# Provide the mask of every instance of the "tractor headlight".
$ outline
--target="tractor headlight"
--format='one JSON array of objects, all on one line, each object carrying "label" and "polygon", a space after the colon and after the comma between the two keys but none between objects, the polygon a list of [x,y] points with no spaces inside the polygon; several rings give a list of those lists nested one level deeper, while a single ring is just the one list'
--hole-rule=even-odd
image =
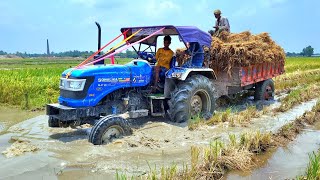
[{"label": "tractor headlight", "polygon": [[68,90],[73,91],[81,91],[83,90],[85,85],[86,79],[71,79],[61,78],[60,81],[60,89]]}]

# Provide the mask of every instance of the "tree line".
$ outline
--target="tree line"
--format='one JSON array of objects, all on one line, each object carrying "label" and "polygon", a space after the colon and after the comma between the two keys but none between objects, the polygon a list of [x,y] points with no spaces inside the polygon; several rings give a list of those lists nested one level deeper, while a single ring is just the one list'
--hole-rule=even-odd
[{"label": "tree line", "polygon": [[[79,57],[86,58],[93,54],[95,52],[93,51],[82,51],[74,50],[72,51],[68,51],[56,53],[55,52],[51,52],[49,56],[51,57]],[[23,52],[25,53],[20,52],[12,53],[8,53],[1,50],[0,51],[0,55],[14,55],[25,58],[34,57],[44,57],[48,56],[46,53],[29,53]],[[297,56],[301,56],[312,57],[310,56],[314,55],[314,48],[310,46],[308,46],[304,48],[303,49],[300,53],[292,52],[288,52],[285,54],[289,57]],[[128,50],[125,52],[123,52],[116,55],[117,56],[121,58],[136,58],[137,56],[136,52]]]},{"label": "tree line", "polygon": [[314,49],[313,47],[309,45],[310,46],[308,46],[304,48],[303,49],[300,53],[292,52],[288,52],[287,51],[286,56],[290,57],[301,56],[312,57],[310,56],[314,55]]},{"label": "tree line", "polygon": [[[30,53],[24,52],[8,53],[4,51],[0,50],[0,55],[15,55],[23,58],[40,57],[49,57],[47,56],[54,57],[79,57],[86,58],[95,53],[94,51],[77,51],[79,50],[68,51],[56,53],[57,52],[51,52],[50,55],[49,55],[45,53]],[[115,55],[121,58],[136,58],[137,56],[137,54],[133,51],[128,50],[125,52]],[[100,53],[103,54],[103,53],[104,52]]]}]

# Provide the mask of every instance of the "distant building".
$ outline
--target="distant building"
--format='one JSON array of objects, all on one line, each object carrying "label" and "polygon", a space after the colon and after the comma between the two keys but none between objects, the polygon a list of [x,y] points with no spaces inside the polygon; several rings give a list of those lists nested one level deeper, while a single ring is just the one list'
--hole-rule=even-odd
[{"label": "distant building", "polygon": [[48,57],[50,55],[49,42],[47,38],[47,40],[47,53]]},{"label": "distant building", "polygon": [[320,54],[314,54],[310,57],[320,57]]}]

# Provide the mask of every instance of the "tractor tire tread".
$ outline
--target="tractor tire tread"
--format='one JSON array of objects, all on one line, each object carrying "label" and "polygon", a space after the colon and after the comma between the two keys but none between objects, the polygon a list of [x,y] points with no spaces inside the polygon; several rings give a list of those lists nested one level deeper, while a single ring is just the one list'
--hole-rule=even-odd
[{"label": "tractor tire tread", "polygon": [[108,116],[101,118],[93,127],[89,135],[88,141],[95,145],[100,145],[104,142],[102,142],[102,137],[106,129],[111,126],[116,125],[120,126],[123,130],[123,136],[127,136],[132,134],[132,130],[128,121],[125,119],[121,117],[114,115],[108,115]]},{"label": "tractor tire tread", "polygon": [[183,81],[179,82],[177,86],[173,91],[171,94],[171,98],[168,102],[169,108],[169,114],[171,121],[179,123],[184,122],[190,119],[190,110],[189,105],[191,98],[193,92],[199,89],[204,89],[209,95],[211,103],[211,106],[209,114],[213,114],[213,112],[215,108],[215,89],[211,80],[204,76],[200,75],[194,75]]}]

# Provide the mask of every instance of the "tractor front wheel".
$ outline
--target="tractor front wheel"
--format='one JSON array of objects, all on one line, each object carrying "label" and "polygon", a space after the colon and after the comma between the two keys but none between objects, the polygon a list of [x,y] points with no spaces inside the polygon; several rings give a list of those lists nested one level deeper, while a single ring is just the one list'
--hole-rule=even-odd
[{"label": "tractor front wheel", "polygon": [[95,145],[99,145],[106,144],[111,142],[115,139],[132,134],[132,131],[129,124],[127,120],[119,116],[110,115],[100,119],[94,126],[91,131],[89,137],[89,142],[90,142]]},{"label": "tractor front wheel", "polygon": [[184,81],[179,83],[176,88],[171,94],[171,98],[168,102],[169,106],[169,114],[172,121],[180,123],[181,122],[187,121],[192,118],[199,116],[203,118],[207,119],[211,118],[214,112],[215,108],[215,89],[211,80],[204,76],[200,75],[193,75]]},{"label": "tractor front wheel", "polygon": [[59,119],[57,119],[53,117],[49,116],[48,121],[48,126],[53,128],[58,127],[60,127],[60,124]]}]

